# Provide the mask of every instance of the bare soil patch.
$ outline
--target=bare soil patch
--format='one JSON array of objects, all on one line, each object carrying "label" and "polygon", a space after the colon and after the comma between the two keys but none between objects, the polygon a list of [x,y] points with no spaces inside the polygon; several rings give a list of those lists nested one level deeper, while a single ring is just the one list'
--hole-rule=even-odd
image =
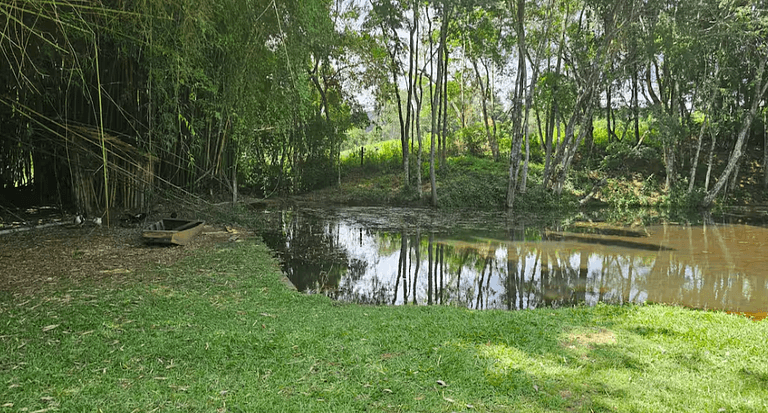
[{"label": "bare soil patch", "polygon": [[25,295],[32,294],[61,285],[75,285],[94,281],[119,284],[133,279],[136,273],[150,265],[169,265],[203,248],[210,247],[218,243],[242,240],[250,236],[249,232],[231,227],[206,225],[200,235],[186,246],[147,245],[141,237],[141,228],[113,228],[65,224],[57,226],[0,235],[0,292]]},{"label": "bare soil patch", "polygon": [[604,329],[598,329],[591,332],[574,332],[569,334],[568,338],[567,347],[571,348],[580,347],[585,347],[591,349],[596,345],[605,345],[616,344],[617,342],[615,335],[612,331]]}]

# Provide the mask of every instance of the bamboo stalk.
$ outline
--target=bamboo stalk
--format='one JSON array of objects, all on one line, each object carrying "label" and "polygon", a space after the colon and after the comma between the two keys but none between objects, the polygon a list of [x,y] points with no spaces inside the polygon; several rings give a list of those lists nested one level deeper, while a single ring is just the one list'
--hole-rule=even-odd
[{"label": "bamboo stalk", "polygon": [[106,223],[109,228],[109,211],[110,203],[108,187],[109,178],[108,177],[108,166],[107,151],[105,143],[104,134],[103,109],[102,98],[102,87],[100,79],[99,57],[98,50],[98,43],[94,34],[94,45],[96,69],[99,106],[99,127],[102,155],[104,179],[105,210],[106,212]]}]

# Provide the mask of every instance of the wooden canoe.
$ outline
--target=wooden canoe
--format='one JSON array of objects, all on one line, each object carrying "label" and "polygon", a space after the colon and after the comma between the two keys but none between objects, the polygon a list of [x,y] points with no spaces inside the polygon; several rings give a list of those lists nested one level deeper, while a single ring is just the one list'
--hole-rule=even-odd
[{"label": "wooden canoe", "polygon": [[154,223],[142,232],[142,236],[146,242],[150,242],[168,244],[184,245],[188,243],[198,235],[202,231],[205,221],[198,221],[178,219],[163,219]]}]

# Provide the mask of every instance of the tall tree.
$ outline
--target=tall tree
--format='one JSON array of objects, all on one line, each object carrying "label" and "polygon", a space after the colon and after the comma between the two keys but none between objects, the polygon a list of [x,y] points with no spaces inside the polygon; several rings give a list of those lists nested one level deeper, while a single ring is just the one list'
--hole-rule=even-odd
[{"label": "tall tree", "polygon": [[[440,133],[440,125],[438,121],[438,113],[443,106],[443,100],[446,99],[443,86],[445,66],[446,62],[445,57],[447,46],[446,40],[449,20],[445,8],[442,11],[442,19],[440,27],[439,40],[437,47],[436,74],[436,81],[433,89],[430,85],[431,97],[431,121],[430,164],[431,202],[434,207],[438,205],[435,161],[436,151],[435,146],[437,137]],[[434,44],[430,35],[430,50]],[[430,53],[432,61],[434,60],[434,53]]]},{"label": "tall tree", "polygon": [[[578,85],[578,92],[573,110],[566,125],[564,140],[555,156],[559,164],[559,170],[553,184],[554,191],[559,194],[562,190],[568,173],[580,145],[590,128],[582,123],[585,119],[591,122],[594,105],[595,87],[604,81],[609,67],[615,62],[618,49],[615,45],[616,40],[637,12],[634,2],[623,3],[611,2],[603,2],[599,0],[592,3],[585,3],[576,26],[571,34],[570,50],[567,59],[573,69],[574,77]],[[577,125],[581,126],[578,131],[578,138],[575,134]],[[590,18],[595,14],[598,18]]]},{"label": "tall tree", "polygon": [[469,60],[472,66],[480,92],[480,102],[482,110],[483,125],[485,129],[487,142],[494,160],[498,161],[500,155],[497,132],[497,121],[494,117],[493,108],[488,109],[489,99],[492,106],[495,93],[494,74],[494,67],[500,67],[505,64],[503,52],[506,48],[502,31],[504,18],[504,9],[488,5],[482,8],[474,4],[472,8],[464,10],[465,18],[459,20],[465,23],[465,27],[460,28],[466,33],[462,34],[466,40],[464,44],[467,49],[464,57]]},{"label": "tall tree", "polygon": [[528,79],[526,67],[526,63],[527,47],[525,35],[525,0],[517,0],[515,5],[509,0],[510,8],[515,10],[515,27],[517,34],[517,59],[518,63],[517,78],[514,88],[512,124],[513,122],[513,134],[510,152],[509,178],[507,192],[506,205],[509,210],[513,208],[518,186],[518,173],[523,136],[526,132],[526,126],[522,116],[528,109],[523,100]]},{"label": "tall tree", "polygon": [[[415,89],[415,51],[414,42],[418,40],[415,35],[417,26],[416,22],[406,16],[406,7],[418,8],[418,2],[402,2],[398,0],[369,0],[373,10],[368,15],[363,27],[367,29],[378,29],[389,59],[387,66],[390,73],[391,81],[388,88],[397,105],[401,145],[403,159],[404,187],[410,186],[409,145],[409,136],[414,115],[411,103]],[[400,91],[401,78],[406,86],[406,95],[404,104]],[[408,44],[406,45],[400,34],[402,30],[407,30],[408,36]],[[408,61],[406,70],[401,62],[404,52],[407,56]]]}]

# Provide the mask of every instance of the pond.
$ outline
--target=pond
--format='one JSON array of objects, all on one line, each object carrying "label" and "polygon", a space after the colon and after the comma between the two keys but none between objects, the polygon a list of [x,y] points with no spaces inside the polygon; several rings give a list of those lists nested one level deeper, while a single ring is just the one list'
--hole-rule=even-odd
[{"label": "pond", "polygon": [[300,291],[323,294],[341,301],[371,304],[414,305],[446,304],[476,309],[522,309],[604,303],[616,304],[653,302],[680,305],[692,308],[724,310],[764,318],[768,307],[768,229],[763,225],[706,221],[696,225],[659,225],[622,228],[588,222],[563,220],[528,224],[505,213],[455,213],[418,209],[384,208],[343,208],[339,209],[307,209],[267,212],[278,230],[262,234],[266,243],[280,254],[284,271]]}]

